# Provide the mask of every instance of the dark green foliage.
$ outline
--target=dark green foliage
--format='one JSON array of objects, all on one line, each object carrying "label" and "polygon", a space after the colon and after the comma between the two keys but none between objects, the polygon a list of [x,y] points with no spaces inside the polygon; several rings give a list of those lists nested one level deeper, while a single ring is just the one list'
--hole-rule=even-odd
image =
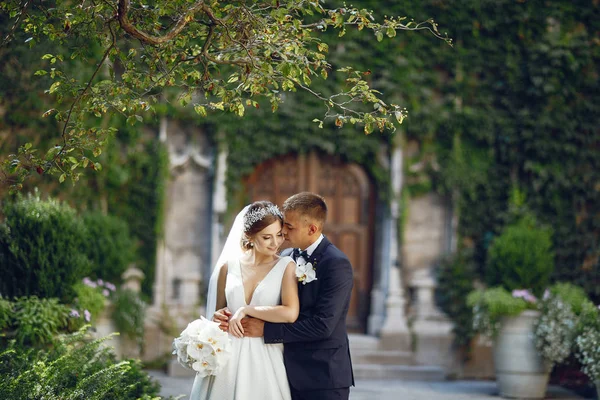
[{"label": "dark green foliage", "polygon": [[86,242],[86,254],[92,263],[92,267],[90,277],[95,279],[99,278],[116,284],[121,282],[121,276],[127,268],[129,263],[133,261],[134,257],[134,249],[133,242],[130,236],[128,224],[124,219],[109,215],[105,215],[99,212],[91,212],[83,215],[83,221],[86,227],[88,235]]},{"label": "dark green foliage", "polygon": [[137,340],[141,348],[143,344],[144,332],[144,322],[146,315],[146,303],[140,298],[138,294],[131,290],[124,289],[117,291],[113,302],[114,308],[111,316],[120,335],[124,335],[131,339]]},{"label": "dark green foliage", "polygon": [[72,301],[74,294],[73,285],[89,273],[91,264],[82,250],[86,236],[85,227],[72,208],[66,204],[54,199],[43,200],[38,196],[29,195],[4,204],[4,233],[0,235],[3,262],[0,266],[0,293],[6,297],[25,296],[56,297],[65,302]]},{"label": "dark green foliage", "polygon": [[530,289],[535,296],[540,297],[546,288],[554,268],[551,234],[549,230],[538,228],[529,221],[524,219],[515,224],[508,226],[501,235],[495,238],[489,250],[489,258],[486,268],[486,279],[489,286],[500,286],[510,291],[518,289]]},{"label": "dark green foliage", "polygon": [[580,284],[596,302],[600,302],[600,191],[596,189],[600,180],[600,47],[596,44],[600,29],[597,4],[589,1],[550,0],[545,2],[504,0],[494,1],[457,1],[439,0],[381,2],[370,0],[361,3],[387,15],[401,12],[418,20],[431,17],[454,39],[454,48],[438,46],[427,36],[414,33],[400,34],[395,42],[372,46],[374,53],[364,54],[375,62],[386,65],[397,59],[397,68],[386,70],[410,112],[402,127],[408,138],[420,142],[421,156],[417,161],[436,160],[437,167],[423,170],[439,192],[452,194],[458,206],[460,235],[476,244],[476,258],[480,268],[484,265],[490,240],[505,226],[509,190],[517,184],[525,192],[529,206],[540,222],[553,227],[556,268],[552,279]]},{"label": "dark green foliage", "polygon": [[438,284],[436,294],[436,301],[441,310],[449,316],[454,323],[455,344],[461,348],[468,348],[475,333],[473,329],[473,316],[472,309],[467,303],[467,296],[474,288],[474,282],[476,275],[471,252],[465,249],[458,252],[453,256],[443,259],[438,266],[437,271],[437,280]]},{"label": "dark green foliage", "polygon": [[146,396],[158,396],[160,385],[151,379],[141,368],[139,361],[129,360],[118,362],[110,349],[103,344],[104,339],[92,340],[84,330],[71,335],[62,337],[51,350],[28,350],[20,347],[11,342],[7,348],[0,353],[0,374],[3,378],[0,382],[0,398],[15,400],[25,399],[58,398],[66,400],[85,399],[117,399],[121,400],[136,399]]}]

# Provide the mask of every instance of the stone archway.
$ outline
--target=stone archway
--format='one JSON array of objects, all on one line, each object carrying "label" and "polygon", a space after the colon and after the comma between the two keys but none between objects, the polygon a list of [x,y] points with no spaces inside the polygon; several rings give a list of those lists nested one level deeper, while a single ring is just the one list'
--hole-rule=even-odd
[{"label": "stone archway", "polygon": [[267,161],[258,166],[245,182],[250,201],[268,200],[280,205],[290,196],[301,191],[310,191],[318,193],[325,197],[329,210],[328,220],[324,232],[329,239],[349,257],[354,269],[354,286],[347,320],[348,328],[355,332],[365,332],[370,308],[370,294],[372,286],[373,262],[374,196],[373,186],[364,170],[360,166],[342,162],[338,157],[312,152],[308,154],[290,154]]}]

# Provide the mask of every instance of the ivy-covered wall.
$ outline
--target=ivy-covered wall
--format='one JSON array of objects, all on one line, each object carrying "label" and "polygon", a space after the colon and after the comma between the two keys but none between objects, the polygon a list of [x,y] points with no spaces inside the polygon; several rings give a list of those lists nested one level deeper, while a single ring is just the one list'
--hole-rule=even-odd
[{"label": "ivy-covered wall", "polygon": [[[433,17],[455,42],[454,48],[433,46],[427,35],[412,33],[399,36],[395,49],[378,55],[398,65],[391,79],[401,92],[410,114],[403,126],[407,137],[420,142],[420,154],[413,162],[425,160],[429,166],[422,171],[436,191],[453,196],[460,219],[459,232],[464,245],[475,247],[478,264],[483,264],[490,239],[499,232],[506,220],[511,188],[518,188],[525,193],[527,205],[541,221],[553,228],[557,263],[554,277],[582,284],[598,303],[600,299],[600,38],[600,7],[597,2],[583,1],[474,0],[469,1],[425,0],[420,2],[398,1],[383,12],[409,14],[416,20]],[[382,9],[373,0],[373,8]]]}]

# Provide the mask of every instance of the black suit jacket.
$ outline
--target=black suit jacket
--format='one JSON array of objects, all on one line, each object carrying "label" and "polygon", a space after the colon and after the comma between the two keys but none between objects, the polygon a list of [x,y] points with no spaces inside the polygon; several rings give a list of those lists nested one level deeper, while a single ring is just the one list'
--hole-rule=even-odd
[{"label": "black suit jacket", "polygon": [[284,359],[289,383],[296,390],[319,390],[351,387],[354,383],[345,318],[348,312],[353,284],[353,274],[352,267],[347,257],[325,237],[309,258],[316,270],[316,280],[306,284],[299,283],[300,314],[295,323],[264,323],[264,343],[284,343]]}]

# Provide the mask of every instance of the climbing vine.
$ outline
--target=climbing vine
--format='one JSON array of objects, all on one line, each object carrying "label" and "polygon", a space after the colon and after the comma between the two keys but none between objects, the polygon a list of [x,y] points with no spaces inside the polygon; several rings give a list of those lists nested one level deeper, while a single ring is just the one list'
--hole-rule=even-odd
[{"label": "climbing vine", "polygon": [[432,47],[426,38],[410,34],[400,39],[398,47],[402,49],[402,71],[394,74],[396,85],[401,88],[410,115],[403,125],[407,138],[420,144],[419,156],[413,162],[427,164],[420,172],[435,191],[453,198],[459,217],[459,233],[464,242],[474,246],[476,262],[482,266],[491,240],[507,222],[510,188],[517,187],[524,192],[528,206],[541,222],[553,227],[556,264],[554,278],[572,281],[583,286],[596,301],[600,300],[600,80],[600,8],[596,2],[551,0],[543,2],[515,0],[457,2],[442,0],[427,0],[420,2],[397,1],[389,12],[399,9],[417,19],[423,15],[433,16],[441,26],[450,26],[456,45],[451,49]]}]

